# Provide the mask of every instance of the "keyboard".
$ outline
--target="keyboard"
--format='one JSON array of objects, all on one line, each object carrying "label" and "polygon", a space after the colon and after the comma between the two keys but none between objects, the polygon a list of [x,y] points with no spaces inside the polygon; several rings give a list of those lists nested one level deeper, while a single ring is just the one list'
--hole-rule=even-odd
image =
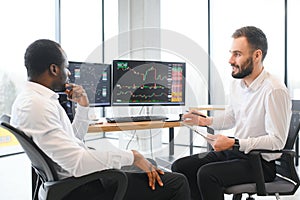
[{"label": "keyboard", "polygon": [[150,121],[164,121],[168,119],[166,116],[156,115],[153,115],[149,116],[132,116],[116,117],[107,117],[106,119],[108,123],[112,123],[125,122],[133,122]]}]

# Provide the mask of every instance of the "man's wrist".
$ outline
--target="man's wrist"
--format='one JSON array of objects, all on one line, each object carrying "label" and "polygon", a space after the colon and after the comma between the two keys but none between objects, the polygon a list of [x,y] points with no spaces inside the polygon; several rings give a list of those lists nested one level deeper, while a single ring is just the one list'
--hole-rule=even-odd
[{"label": "man's wrist", "polygon": [[208,126],[212,125],[213,121],[213,117],[207,117],[207,126]]},{"label": "man's wrist", "polygon": [[234,139],[234,146],[239,147],[240,146],[239,139],[235,138]]},{"label": "man's wrist", "polygon": [[239,139],[235,138],[234,137],[234,141],[233,150],[239,150],[240,146]]},{"label": "man's wrist", "polygon": [[207,117],[203,119],[203,117],[199,116],[198,117],[198,126],[210,126],[212,124],[213,118],[211,117]]},{"label": "man's wrist", "polygon": [[144,159],[143,155],[139,153],[139,152],[135,150],[130,150],[133,152],[134,158],[134,162],[138,161],[142,159]]},{"label": "man's wrist", "polygon": [[239,150],[240,144],[239,139],[238,139],[234,137],[230,137],[228,138],[232,139],[232,150],[236,149]]}]

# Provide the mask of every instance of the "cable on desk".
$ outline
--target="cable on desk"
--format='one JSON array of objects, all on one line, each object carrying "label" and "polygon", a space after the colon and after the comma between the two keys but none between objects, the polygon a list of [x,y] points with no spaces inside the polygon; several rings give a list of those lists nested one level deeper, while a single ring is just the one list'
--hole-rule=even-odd
[{"label": "cable on desk", "polygon": [[153,144],[152,137],[152,133],[151,129],[149,129],[150,133],[150,149],[151,157],[153,160]]},{"label": "cable on desk", "polygon": [[127,151],[130,144],[134,138],[136,134],[136,130],[134,130],[134,134],[133,132],[132,136],[126,146],[126,149]]},{"label": "cable on desk", "polygon": [[[136,130],[135,130],[132,135],[131,139],[129,141],[126,146],[126,149],[127,151],[130,144],[134,138],[136,134]],[[143,105],[138,114],[139,115],[140,115],[144,107]]]}]

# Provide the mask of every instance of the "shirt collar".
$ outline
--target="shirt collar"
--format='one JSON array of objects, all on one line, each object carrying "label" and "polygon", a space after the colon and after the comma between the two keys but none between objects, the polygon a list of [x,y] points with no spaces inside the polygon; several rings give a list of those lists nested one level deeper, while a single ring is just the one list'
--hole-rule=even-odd
[{"label": "shirt collar", "polygon": [[258,89],[259,89],[260,86],[263,82],[264,81],[267,74],[267,73],[264,68],[262,71],[256,79],[251,83],[249,87],[248,88],[242,79],[241,82],[241,87],[245,89],[246,87],[248,90],[255,91]]},{"label": "shirt collar", "polygon": [[33,90],[38,93],[47,98],[59,99],[59,95],[50,89],[40,84],[33,82],[29,81],[25,84],[27,84],[27,88],[31,88],[29,89]]}]

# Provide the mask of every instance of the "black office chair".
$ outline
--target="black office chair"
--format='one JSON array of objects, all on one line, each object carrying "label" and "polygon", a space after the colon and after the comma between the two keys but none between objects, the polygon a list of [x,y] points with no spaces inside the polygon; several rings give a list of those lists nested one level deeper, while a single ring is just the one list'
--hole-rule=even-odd
[{"label": "black office chair", "polygon": [[[275,195],[277,200],[279,199],[279,195],[293,195],[298,188],[300,183],[299,179],[294,162],[296,154],[293,150],[295,142],[297,138],[300,127],[300,115],[299,110],[296,112],[293,104],[293,111],[289,131],[288,138],[285,146],[283,150],[279,151],[259,150],[254,150],[250,152],[252,165],[254,169],[257,169],[256,179],[256,183],[251,183],[236,185],[226,188],[225,191],[226,194],[233,194],[233,200],[241,200],[243,192],[249,194],[248,200],[253,200],[252,195],[257,194],[257,196],[271,196]],[[277,175],[274,181],[270,182],[265,182],[260,158],[262,153],[273,153],[275,152],[282,153],[282,156],[276,160],[276,167]],[[296,158],[298,160],[298,154]]]},{"label": "black office chair", "polygon": [[[7,130],[15,136],[23,148],[25,152],[31,161],[32,167],[37,175],[37,180],[40,183],[36,183],[36,192],[39,186],[38,199],[41,200],[59,200],[63,199],[72,191],[80,186],[93,181],[101,179],[114,179],[117,183],[117,189],[114,195],[114,200],[122,200],[125,194],[127,187],[127,177],[125,173],[121,171],[116,169],[112,169],[96,172],[80,177],[71,177],[61,180],[58,179],[58,175],[54,168],[54,163],[45,153],[41,151],[35,143],[22,131],[14,127],[9,124],[10,118],[8,115],[2,115],[0,119],[1,127]],[[33,194],[33,199],[37,199],[36,193]]]}]

